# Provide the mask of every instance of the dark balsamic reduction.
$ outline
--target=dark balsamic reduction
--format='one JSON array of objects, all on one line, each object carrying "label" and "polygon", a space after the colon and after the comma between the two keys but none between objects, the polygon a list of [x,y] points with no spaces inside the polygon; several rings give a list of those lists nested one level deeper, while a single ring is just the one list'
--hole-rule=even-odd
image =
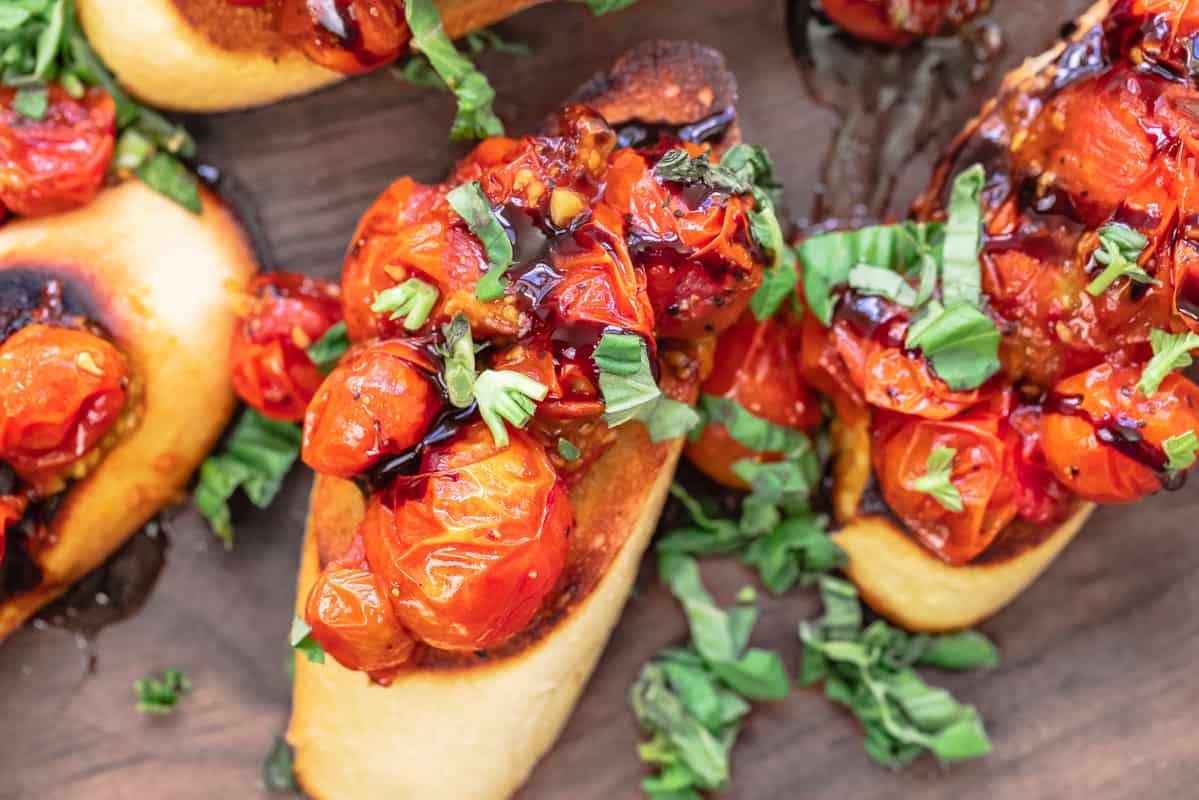
[{"label": "dark balsamic reduction", "polygon": [[697,122],[684,125],[674,125],[663,123],[650,123],[639,120],[633,120],[625,123],[617,128],[617,148],[643,147],[653,145],[662,140],[677,139],[690,143],[699,143],[710,142],[723,137],[735,120],[735,110],[730,106]]},{"label": "dark balsamic reduction", "polygon": [[427,449],[447,441],[455,435],[459,429],[470,421],[477,411],[477,405],[473,402],[469,407],[460,409],[450,406],[437,417],[428,431],[418,444],[402,453],[384,458],[362,475],[355,477],[355,483],[366,496],[381,490],[400,476],[413,475],[419,471],[421,462]]}]

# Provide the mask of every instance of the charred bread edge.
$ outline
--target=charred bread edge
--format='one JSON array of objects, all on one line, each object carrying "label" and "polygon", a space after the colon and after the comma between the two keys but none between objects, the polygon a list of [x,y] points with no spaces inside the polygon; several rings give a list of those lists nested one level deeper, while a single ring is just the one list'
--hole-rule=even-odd
[{"label": "charred bread edge", "polygon": [[[452,669],[417,669],[401,674],[390,687],[381,688],[330,659],[319,665],[296,659],[293,714],[287,738],[295,750],[295,772],[304,790],[319,800],[381,796],[461,799],[509,797],[526,779],[539,758],[553,745],[591,672],[627,598],[641,558],[651,538],[683,445],[682,440],[652,446],[640,424],[618,428],[615,443],[589,470],[571,495],[580,522],[571,538],[604,537],[620,545],[593,590],[575,601],[564,615],[543,626],[528,647],[504,657]],[[621,57],[606,75],[588,84],[576,98],[604,113],[615,126],[628,121],[691,123],[734,105],[736,88],[719,53],[690,43],[647,42]],[[342,513],[340,539],[345,542],[363,506],[357,490],[344,481],[318,476],[313,496],[327,493]],[[320,515],[311,510],[298,587],[297,608],[300,612],[321,563],[313,524]],[[608,92],[599,86],[624,87]]]},{"label": "charred bread edge", "polygon": [[120,438],[86,477],[70,486],[50,525],[54,542],[36,559],[44,574],[38,588],[0,601],[0,639],[102,562],[163,507],[184,497],[187,483],[228,422],[234,408],[228,354],[234,319],[230,297],[258,268],[240,224],[212,193],[202,189],[203,215],[194,214],[134,179],[102,191],[90,204],[78,210],[50,217],[13,221],[0,228],[0,273],[16,268],[58,278],[78,292],[129,360],[133,380],[140,382],[142,392],[136,426]]},{"label": "charred bread edge", "polygon": [[[347,77],[317,65],[281,40],[273,51],[224,49],[181,14],[174,0],[76,0],[80,20],[93,47],[127,90],[145,104],[168,110],[192,112],[218,112],[261,105],[323,87]],[[447,33],[453,38],[490,24],[542,0],[437,0]]]}]

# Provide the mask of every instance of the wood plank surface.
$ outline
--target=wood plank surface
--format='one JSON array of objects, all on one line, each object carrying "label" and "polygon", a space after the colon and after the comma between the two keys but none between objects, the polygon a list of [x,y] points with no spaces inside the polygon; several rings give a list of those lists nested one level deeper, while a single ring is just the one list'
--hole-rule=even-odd
[{"label": "wood plank surface", "polygon": [[[984,628],[1002,647],[1003,665],[992,672],[935,677],[983,712],[996,750],[982,761],[944,770],[928,760],[902,773],[889,773],[867,760],[855,722],[811,689],[753,713],[735,750],[733,787],[721,797],[758,800],[778,798],[1179,798],[1199,795],[1199,557],[1195,486],[1138,505],[1101,509],[1078,540],[1029,591]],[[286,723],[290,689],[283,665],[309,477],[297,469],[269,512],[237,505],[238,540],[232,553],[221,548],[189,506],[176,511],[168,522],[167,567],[141,613],[108,627],[88,647],[63,630],[27,627],[0,648],[0,799],[255,798],[262,760]],[[405,173],[427,180],[439,179],[456,151],[445,139],[453,109],[445,95],[406,86],[384,72],[267,109],[193,120],[204,158],[224,170],[237,206],[250,214],[265,261],[274,267],[333,277],[359,214],[389,181]],[[741,86],[741,124],[748,140],[767,145],[785,182],[791,219],[808,216],[827,176],[837,183],[826,195],[869,197],[874,181],[854,188],[853,165],[826,171],[827,154],[852,107],[829,108],[830,94],[793,56],[785,29],[783,0],[643,0],[630,11],[595,20],[578,4],[553,4],[522,13],[499,30],[534,47],[529,58],[488,55],[480,59],[500,94],[497,109],[515,131],[535,123],[589,75],[631,45],[650,37],[692,38],[723,50]],[[686,641],[686,624],[671,597],[656,583],[651,558],[604,658],[557,747],[535,771],[520,800],[635,798],[644,771],[634,752],[639,735],[626,701],[639,667],[661,647]],[[1008,69],[1051,43],[1061,25],[1085,3],[998,0],[995,15],[1007,44],[971,91],[952,90],[959,73],[933,88],[919,155],[903,152],[892,211],[901,211],[927,177],[934,155]],[[819,610],[812,593],[799,589],[782,598],[766,598],[754,643],[780,650],[793,672],[799,655],[795,623]],[[133,680],[171,665],[185,671],[194,685],[175,715],[148,719],[134,710]],[[722,603],[753,577],[734,563],[709,561],[703,574]],[[864,52],[852,83],[921,59]],[[464,769],[487,753],[447,753],[447,768]]]}]

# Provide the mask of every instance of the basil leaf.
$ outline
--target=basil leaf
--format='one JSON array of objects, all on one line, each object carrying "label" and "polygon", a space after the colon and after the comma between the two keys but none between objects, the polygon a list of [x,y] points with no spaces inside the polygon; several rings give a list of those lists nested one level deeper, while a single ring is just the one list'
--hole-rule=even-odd
[{"label": "basil leaf", "polygon": [[[655,166],[653,171],[659,179],[679,183],[706,185],[716,190],[732,195],[750,194],[754,187],[754,173],[749,161],[742,150],[730,163],[736,166],[724,163],[729,160],[727,154],[720,164],[712,164],[708,151],[692,157],[685,149],[677,148],[665,152]],[[747,145],[736,145],[743,148]]]},{"label": "basil leaf", "polygon": [[135,681],[133,686],[137,699],[137,710],[142,713],[155,714],[166,714],[172,712],[176,707],[181,693],[190,690],[191,686],[189,679],[180,671],[173,669],[168,669],[164,671],[161,679],[156,679],[152,676]]},{"label": "basil leaf", "polygon": [[1138,261],[1148,243],[1148,239],[1138,232],[1127,226],[1117,223],[1110,223],[1098,229],[1099,246],[1093,254],[1096,261],[1106,268],[1086,286],[1086,291],[1095,297],[1101,294],[1121,277],[1129,277],[1132,282],[1161,286],[1161,282],[1153,278],[1139,266]]},{"label": "basil leaf", "polygon": [[227,501],[239,487],[258,508],[269,506],[298,455],[302,437],[299,425],[267,419],[253,409],[246,408],[220,454],[209,456],[200,468],[199,480],[193,496],[196,507],[207,519],[215,534],[231,549],[233,542],[232,523]]},{"label": "basil leaf", "polygon": [[977,388],[999,371],[998,349],[1000,340],[1000,332],[992,320],[972,305],[960,304],[945,308],[930,302],[926,314],[909,328],[906,344],[909,349],[919,349],[929,361],[937,376],[953,390],[968,390]]},{"label": "basil leaf", "polygon": [[489,429],[498,448],[506,448],[510,441],[505,421],[518,428],[526,427],[536,410],[536,403],[544,400],[548,392],[548,387],[523,374],[508,370],[485,370],[474,381],[474,394],[480,415]]},{"label": "basil leaf", "polygon": [[682,436],[699,424],[699,414],[685,404],[664,396],[655,382],[649,361],[648,349],[641,337],[634,334],[608,332],[603,335],[592,356],[599,373],[599,383],[605,406],[604,420],[612,428],[636,419],[646,425],[653,443]]},{"label": "basil leaf", "polygon": [[464,140],[503,135],[505,129],[491,106],[496,94],[488,81],[474,66],[470,60],[457,51],[443,29],[440,13],[430,0],[408,0],[404,4],[406,19],[412,35],[411,49],[425,56],[434,70],[457,97],[458,106],[451,133],[453,139]]},{"label": "basil leaf", "polygon": [[813,449],[811,439],[801,431],[775,424],[748,411],[736,399],[707,394],[702,394],[696,407],[706,424],[722,424],[733,439],[747,448],[758,453],[778,452],[785,457],[794,457]]},{"label": "basil leaf", "polygon": [[678,759],[693,773],[699,788],[712,789],[720,787],[728,780],[729,772],[726,753],[720,741],[694,717],[689,714],[677,694],[671,691],[661,667],[651,664],[643,669],[631,692],[631,702],[636,718],[643,729],[669,737]]},{"label": "basil leaf", "polygon": [[409,331],[416,331],[426,323],[439,295],[438,288],[418,278],[413,277],[400,284],[377,293],[371,307],[371,311],[377,313],[390,313],[390,320],[403,320],[403,327]]},{"label": "basil leaf", "polygon": [[330,373],[349,347],[349,343],[347,331],[344,321],[339,321],[327,329],[324,334],[307,348],[306,353],[311,361],[325,374]]},{"label": "basil leaf", "polygon": [[908,284],[902,275],[891,270],[863,264],[852,267],[846,280],[849,286],[860,294],[881,296],[898,305],[910,308],[917,306],[917,290]]},{"label": "basil leaf", "polygon": [[271,792],[297,792],[298,788],[294,773],[294,759],[292,750],[283,736],[278,736],[275,740],[271,749],[263,763],[262,772],[262,781],[265,788]]},{"label": "basil leaf", "polygon": [[714,662],[710,665],[714,673],[728,686],[741,696],[754,700],[780,700],[786,698],[790,690],[790,681],[779,654],[775,652],[755,648],[748,650],[736,663]]},{"label": "basil leaf", "polygon": [[982,722],[974,708],[967,707],[958,719],[933,737],[928,747],[938,759],[945,763],[953,763],[982,757],[991,751],[991,746]]},{"label": "basil leaf", "polygon": [[982,634],[974,631],[959,632],[928,637],[916,660],[919,664],[954,670],[981,668],[992,668],[998,665],[999,659],[997,650],[992,642]]},{"label": "basil leaf", "polygon": [[142,181],[155,190],[173,200],[195,214],[202,214],[202,207],[196,178],[183,164],[174,157],[164,152],[159,152],[136,169],[136,174]]},{"label": "basil leaf", "polygon": [[447,195],[447,200],[455,212],[464,220],[471,231],[483,244],[487,255],[489,267],[487,271],[478,281],[476,295],[480,300],[487,301],[495,300],[502,296],[507,282],[504,273],[512,265],[513,257],[512,243],[493,211],[477,180],[454,188]]},{"label": "basil leaf", "polygon": [[586,4],[594,15],[601,15],[618,11],[631,7],[638,0],[574,0],[574,2],[578,2]]},{"label": "basil leaf", "polygon": [[567,439],[560,437],[557,443],[557,448],[559,453],[562,458],[569,462],[577,461],[581,455],[580,449]]},{"label": "basil leaf", "polygon": [[986,180],[985,170],[980,164],[976,164],[955,175],[951,189],[942,258],[942,301],[947,307],[963,304],[977,308],[981,305],[981,269],[979,261],[982,227],[981,192]]},{"label": "basil leaf", "polygon": [[1171,334],[1165,331],[1154,329],[1150,333],[1153,356],[1144,369],[1136,388],[1146,397],[1150,397],[1156,393],[1167,376],[1173,371],[1186,368],[1192,364],[1192,357],[1190,351],[1199,348],[1199,336],[1191,332],[1180,334]]},{"label": "basil leaf", "polygon": [[325,660],[325,653],[322,646],[311,635],[311,627],[301,616],[295,615],[289,633],[289,643],[290,647],[302,653],[310,663],[323,664]]},{"label": "basil leaf", "polygon": [[33,86],[19,88],[14,97],[12,107],[14,111],[32,120],[39,120],[43,119],[48,108],[48,89],[44,86]]},{"label": "basil leaf", "polygon": [[960,493],[951,481],[953,470],[953,462],[957,452],[955,448],[936,448],[930,454],[927,460],[927,470],[925,475],[914,480],[911,486],[913,490],[928,494],[945,509],[955,513],[962,513],[964,506]]},{"label": "basil leaf", "polygon": [[36,58],[33,75],[40,80],[46,80],[50,78],[60,48],[64,30],[66,11],[66,0],[55,0],[48,13],[46,26],[37,39]]},{"label": "basil leaf", "polygon": [[1196,460],[1196,452],[1199,448],[1199,437],[1194,430],[1168,438],[1164,441],[1163,446],[1168,460],[1167,469],[1175,474],[1192,468]]},{"label": "basil leaf", "polygon": [[459,311],[447,325],[443,326],[444,343],[439,349],[443,358],[443,377],[450,403],[458,408],[467,408],[474,401],[475,381],[475,358],[476,352],[469,320]]},{"label": "basil leaf", "polygon": [[749,546],[744,557],[745,563],[756,567],[766,588],[774,594],[783,594],[805,577],[809,579],[845,565],[848,559],[843,550],[827,535],[827,519],[810,512],[785,519],[764,536],[754,540]]}]

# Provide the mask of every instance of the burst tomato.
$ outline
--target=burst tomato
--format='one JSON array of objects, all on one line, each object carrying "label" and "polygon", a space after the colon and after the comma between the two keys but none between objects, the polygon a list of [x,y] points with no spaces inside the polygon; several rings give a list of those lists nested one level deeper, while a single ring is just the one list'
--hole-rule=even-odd
[{"label": "burst tomato", "polygon": [[0,203],[14,214],[29,216],[57,213],[85,205],[96,195],[108,169],[115,145],[115,104],[107,93],[99,89],[90,89],[77,101],[56,85],[50,87],[47,110],[41,120],[33,120],[12,109],[16,90],[0,88]]},{"label": "burst tomato", "polygon": [[1040,526],[1050,526],[1062,521],[1068,512],[1074,499],[1070,491],[1057,480],[1047,462],[1041,434],[1041,408],[1034,405],[1020,405],[1011,411],[1003,436],[1013,454],[1015,475],[1020,487],[1019,516]]},{"label": "burst tomato", "polygon": [[315,64],[346,74],[358,74],[368,72],[396,59],[405,51],[411,38],[401,2],[397,0],[282,0],[276,13],[279,32]]},{"label": "burst tomato", "polygon": [[323,382],[313,398],[305,415],[302,456],[305,463],[318,472],[347,478],[359,474],[387,455],[402,453],[419,443],[444,403],[430,377],[436,370],[427,357],[413,346],[399,340],[388,340],[352,352]]},{"label": "burst tomato", "polygon": [[307,355],[306,349],[339,320],[340,310],[337,286],[298,274],[280,272],[260,275],[249,285],[247,302],[236,325],[231,345],[232,377],[234,388],[243,401],[268,417],[283,421],[300,421],[309,402],[325,376]]},{"label": "burst tomato", "polygon": [[822,0],[821,8],[830,19],[856,36],[883,44],[904,45],[919,37],[940,35],[957,26],[989,7],[990,0]]},{"label": "burst tomato", "polygon": [[26,326],[0,344],[0,459],[10,464],[22,478],[33,483],[62,471],[93,448],[116,421],[124,407],[129,374],[125,358],[111,343],[89,332],[40,324]]},{"label": "burst tomato", "polygon": [[[800,332],[799,322],[788,315],[760,321],[748,310],[739,321],[720,336],[715,354],[713,371],[700,388],[704,394],[733,399],[752,414],[780,426],[806,432],[818,426],[822,419],[819,402],[802,378],[794,357],[799,348]],[[782,454],[753,452],[732,438],[723,424],[706,425],[698,438],[687,444],[686,453],[691,462],[716,481],[735,488],[750,489],[748,485],[733,473],[732,465],[741,459],[778,460]]]},{"label": "burst tomato", "polygon": [[1057,479],[1079,497],[1093,502],[1110,503],[1132,502],[1161,489],[1166,472],[1165,440],[1199,429],[1199,387],[1178,373],[1169,374],[1153,397],[1147,398],[1135,387],[1141,376],[1141,369],[1104,364],[1070,377],[1058,383],[1048,401],[1041,429],[1047,461]]},{"label": "burst tomato", "polygon": [[[886,415],[876,426],[872,457],[884,498],[889,506],[924,546],[949,564],[965,564],[980,555],[1018,512],[1019,492],[1011,454],[1001,435],[1002,416],[984,408],[952,420],[932,420]],[[941,448],[955,449],[950,481],[960,494],[963,510],[957,513],[945,507],[932,496],[915,488],[915,482],[927,474],[930,453]]]},{"label": "burst tomato", "polygon": [[418,638],[438,648],[452,650],[488,649],[501,644],[527,627],[557,582],[565,563],[572,515],[568,496],[544,449],[524,431],[512,430],[510,447],[498,451],[486,426],[478,422],[460,431],[448,444],[430,448],[423,458],[421,475],[398,478],[391,486],[371,498],[362,527],[368,561],[389,594],[398,619]]}]

